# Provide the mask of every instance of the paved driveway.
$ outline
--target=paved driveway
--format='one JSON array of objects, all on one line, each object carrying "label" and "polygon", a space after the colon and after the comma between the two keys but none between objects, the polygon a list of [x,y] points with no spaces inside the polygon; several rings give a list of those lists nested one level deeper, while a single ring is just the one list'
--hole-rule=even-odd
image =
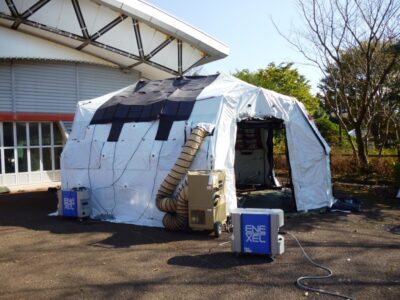
[{"label": "paved driveway", "polygon": [[[330,297],[311,293],[306,296],[304,291],[298,289],[294,283],[297,277],[307,274],[323,273],[309,265],[290,236],[286,235],[286,253],[274,261],[258,256],[235,257],[229,251],[229,245],[218,245],[228,239],[228,233],[217,239],[202,233],[193,234],[168,232],[162,229],[140,227],[129,225],[105,223],[80,223],[73,220],[61,220],[46,215],[56,209],[56,195],[45,192],[5,195],[0,195],[0,299],[46,299],[55,298],[88,299],[95,298],[118,299],[307,299],[326,299]],[[307,251],[315,260],[332,268],[335,274],[333,278],[321,282],[320,287],[350,295],[362,299],[400,299],[400,236],[387,231],[391,225],[400,224],[400,205],[374,204],[361,214],[333,214],[287,217],[284,230],[292,232],[302,241]]]}]

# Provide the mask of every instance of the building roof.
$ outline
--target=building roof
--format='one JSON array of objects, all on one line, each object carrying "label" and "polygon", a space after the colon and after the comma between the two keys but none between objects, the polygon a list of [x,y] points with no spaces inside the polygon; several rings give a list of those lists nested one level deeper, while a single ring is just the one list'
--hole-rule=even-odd
[{"label": "building roof", "polygon": [[[81,53],[110,63],[125,69],[134,69],[141,72],[144,77],[155,79],[160,79],[176,75],[181,75],[193,67],[226,57],[229,52],[229,48],[217,40],[161,10],[141,0],[0,0],[0,26],[7,27],[43,39],[43,47],[48,49],[48,41],[72,48]],[[38,58],[31,55],[29,51],[19,51],[18,58]],[[12,46],[8,43],[9,52],[13,52]],[[9,54],[0,52],[2,58]],[[44,51],[44,53],[54,53],[54,51]],[[66,56],[65,60],[75,60]],[[5,30],[1,30],[0,34],[4,34]],[[19,42],[12,44],[21,46]],[[87,56],[82,60],[88,60]]]}]

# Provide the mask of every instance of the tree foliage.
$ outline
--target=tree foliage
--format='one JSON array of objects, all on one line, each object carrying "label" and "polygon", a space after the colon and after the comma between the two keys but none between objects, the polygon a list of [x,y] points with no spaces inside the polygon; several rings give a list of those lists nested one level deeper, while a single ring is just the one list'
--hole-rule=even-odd
[{"label": "tree foliage", "polygon": [[321,90],[325,105],[329,108],[346,132],[354,128],[356,139],[356,146],[348,134],[348,140],[351,145],[357,162],[361,162],[362,166],[367,167],[368,161],[366,143],[366,137],[376,115],[386,96],[391,75],[399,63],[400,57],[398,51],[390,51],[398,41],[400,37],[400,1],[394,0],[297,0],[301,13],[306,25],[306,31],[297,33],[295,39],[286,38],[294,46],[323,72],[325,78],[321,85]]},{"label": "tree foliage", "polygon": [[275,91],[279,93],[295,97],[304,104],[309,113],[313,113],[318,107],[318,99],[311,94],[311,88],[307,79],[299,73],[297,69],[293,68],[293,63],[282,63],[278,65],[271,63],[265,68],[252,72],[247,69],[241,70],[233,74],[236,77],[251,84],[271,90]]},{"label": "tree foliage", "polygon": [[338,144],[339,136],[339,125],[331,121],[328,118],[322,117],[320,118],[315,119],[315,123],[319,130],[322,135],[329,144]]}]

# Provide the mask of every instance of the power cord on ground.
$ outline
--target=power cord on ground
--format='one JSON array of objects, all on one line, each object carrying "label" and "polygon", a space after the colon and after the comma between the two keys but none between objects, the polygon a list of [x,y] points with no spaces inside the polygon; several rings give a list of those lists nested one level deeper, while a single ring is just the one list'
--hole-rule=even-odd
[{"label": "power cord on ground", "polygon": [[309,291],[317,292],[321,294],[324,294],[351,300],[355,300],[355,298],[346,295],[340,294],[337,292],[333,292],[320,289],[309,286],[303,283],[304,280],[316,280],[330,278],[333,274],[332,270],[329,268],[321,265],[312,260],[305,251],[303,247],[295,235],[289,232],[281,232],[281,234],[287,234],[291,236],[296,242],[300,248],[303,254],[310,263],[316,267],[322,269],[328,273],[327,275],[323,275],[319,276],[316,275],[312,276],[302,276],[297,279],[296,282],[299,288]]},{"label": "power cord on ground", "polygon": [[208,253],[212,253],[210,252],[214,249],[225,245],[231,243],[231,240],[227,240],[229,241],[222,242],[218,244],[217,245],[210,248],[209,249]]}]

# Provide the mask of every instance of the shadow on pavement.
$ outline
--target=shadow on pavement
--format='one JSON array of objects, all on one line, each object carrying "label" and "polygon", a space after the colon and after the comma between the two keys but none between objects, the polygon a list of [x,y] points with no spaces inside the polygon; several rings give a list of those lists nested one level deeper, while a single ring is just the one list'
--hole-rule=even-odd
[{"label": "shadow on pavement", "polygon": [[56,211],[57,203],[57,198],[54,193],[42,192],[33,192],[29,193],[24,193],[0,195],[0,231],[2,226],[13,226],[22,227],[38,231],[48,231],[55,234],[100,233],[112,233],[110,237],[96,243],[95,246],[99,246],[121,248],[144,244],[163,243],[186,240],[209,240],[213,238],[206,233],[200,232],[191,233],[181,232],[169,232],[162,228],[157,228],[137,226],[128,224],[119,224],[97,221],[85,221],[81,222],[75,219],[52,217],[47,216],[50,213]]},{"label": "shadow on pavement", "polygon": [[169,259],[167,263],[170,265],[184,266],[211,269],[220,269],[231,268],[240,266],[245,265],[258,265],[265,264],[273,262],[273,259],[267,256],[255,255],[248,255],[236,256],[230,252],[215,252],[217,253],[212,253],[197,255],[192,255],[176,256]]},{"label": "shadow on pavement", "polygon": [[[96,232],[112,234],[107,238],[95,243],[94,246],[104,247],[125,248],[132,246],[145,244],[166,243],[177,241],[191,240],[192,241],[212,240],[214,238],[205,232],[171,232],[161,228],[155,228],[138,226],[127,224],[118,224],[106,222],[82,222],[72,219],[60,219],[56,217],[49,217],[48,214],[55,211],[57,206],[57,198],[55,193],[43,192],[32,192],[28,193],[6,194],[0,195],[0,226],[11,226],[22,227],[34,230],[47,231],[57,234],[71,234]],[[294,230],[298,232],[307,232],[312,230],[317,222],[320,226],[324,224],[329,225],[336,222],[346,221],[347,215],[342,213],[326,213],[324,214],[307,214],[303,215],[299,214],[292,217],[288,215],[285,218],[285,225],[283,230]],[[360,214],[362,218],[372,220],[382,220],[385,216],[378,204],[373,203],[369,205],[367,210]],[[170,263],[181,264],[190,261],[190,257],[178,257]],[[399,205],[391,207],[393,209],[399,209]],[[218,258],[219,253],[213,256]]]}]

